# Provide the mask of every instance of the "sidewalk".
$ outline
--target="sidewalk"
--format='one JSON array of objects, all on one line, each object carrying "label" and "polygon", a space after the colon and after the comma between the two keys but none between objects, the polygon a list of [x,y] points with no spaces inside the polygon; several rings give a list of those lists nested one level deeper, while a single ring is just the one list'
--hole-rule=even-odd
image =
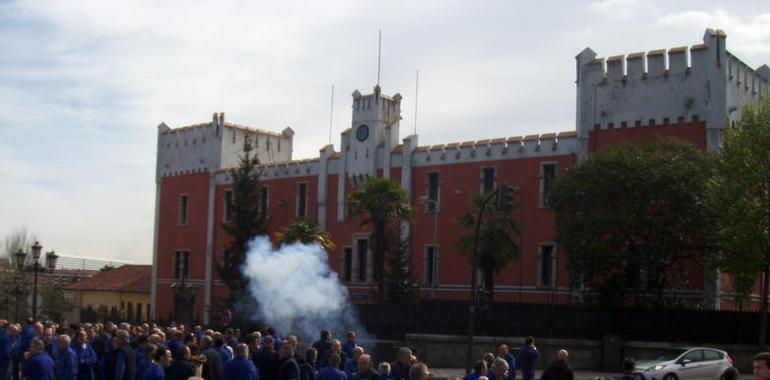
[{"label": "sidewalk", "polygon": [[[465,370],[461,368],[431,368],[430,371],[434,377],[451,379],[452,378],[462,378],[465,374]],[[575,380],[592,380],[600,376],[613,378],[617,379],[621,377],[621,373],[592,372],[594,371],[574,371]],[[740,380],[753,380],[753,375],[750,373],[741,373]],[[543,371],[536,371],[535,380],[539,379]]]}]

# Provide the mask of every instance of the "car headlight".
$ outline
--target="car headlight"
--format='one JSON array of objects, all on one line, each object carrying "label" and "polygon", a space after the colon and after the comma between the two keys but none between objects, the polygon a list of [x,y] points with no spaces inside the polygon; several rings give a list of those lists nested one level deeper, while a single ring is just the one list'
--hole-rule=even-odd
[{"label": "car headlight", "polygon": [[655,371],[659,371],[666,367],[666,365],[664,364],[660,364],[653,367],[654,372]]}]

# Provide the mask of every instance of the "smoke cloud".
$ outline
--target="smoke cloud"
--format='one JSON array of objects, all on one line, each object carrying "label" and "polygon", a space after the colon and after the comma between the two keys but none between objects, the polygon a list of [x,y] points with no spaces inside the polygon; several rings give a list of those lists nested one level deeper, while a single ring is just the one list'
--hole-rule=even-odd
[{"label": "smoke cloud", "polygon": [[345,331],[354,330],[364,339],[369,338],[359,320],[354,306],[349,302],[347,288],[341,284],[336,273],[328,266],[327,253],[320,245],[295,243],[275,248],[266,236],[258,236],[251,243],[242,272],[248,278],[251,295],[257,300],[257,314],[255,318],[272,326],[281,334],[294,334],[303,339],[316,339],[320,331],[326,329],[331,330],[335,336],[344,336]]}]

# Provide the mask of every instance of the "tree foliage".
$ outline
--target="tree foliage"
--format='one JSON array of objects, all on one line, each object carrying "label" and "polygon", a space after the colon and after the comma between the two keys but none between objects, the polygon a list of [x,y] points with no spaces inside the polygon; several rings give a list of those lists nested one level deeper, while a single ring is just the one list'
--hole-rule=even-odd
[{"label": "tree foliage", "polygon": [[399,238],[390,244],[396,248],[386,257],[387,271],[386,280],[387,302],[391,303],[410,304],[417,302],[419,298],[419,286],[415,280],[412,270],[411,270],[408,241],[404,241]]},{"label": "tree foliage", "polygon": [[557,240],[566,250],[569,256],[572,285],[581,288],[585,286],[592,290],[600,302],[615,305],[658,305],[664,302],[664,290],[684,286],[685,273],[682,264],[686,259],[701,262],[706,249],[710,218],[705,202],[706,184],[710,175],[709,159],[705,154],[688,144],[674,140],[659,139],[612,146],[579,163],[557,182],[551,198],[556,217]]},{"label": "tree foliage", "polygon": [[232,239],[226,254],[218,268],[219,276],[229,289],[230,293],[227,303],[230,307],[241,297],[247,286],[247,280],[242,276],[241,267],[245,261],[249,243],[254,237],[266,233],[268,221],[266,215],[259,208],[260,189],[259,184],[259,175],[257,168],[259,161],[255,155],[251,153],[253,149],[250,139],[247,135],[244,141],[243,150],[239,157],[238,165],[229,171],[232,183],[232,197],[229,205],[231,212],[230,220],[224,223],[224,229]]},{"label": "tree foliage", "polygon": [[716,265],[725,271],[733,275],[735,291],[739,302],[745,302],[761,274],[767,271],[770,264],[770,103],[764,103],[745,109],[739,122],[724,135],[723,146],[715,167],[715,174],[709,185],[710,202],[717,220],[717,232],[720,250],[714,257]]},{"label": "tree foliage", "polygon": [[475,229],[479,214],[483,207],[483,216],[479,230],[478,251],[478,263],[482,278],[482,284],[489,301],[493,301],[494,281],[494,276],[505,268],[510,261],[519,255],[519,248],[514,239],[519,230],[512,214],[517,207],[503,209],[494,198],[485,204],[485,199],[490,195],[486,193],[475,193],[470,196],[469,201],[471,208],[457,219],[460,225],[469,232],[459,238],[457,245],[460,252],[465,255],[472,264],[475,235]]},{"label": "tree foliage", "polygon": [[295,242],[299,242],[305,244],[317,243],[327,251],[335,249],[335,245],[328,232],[321,229],[318,223],[306,220],[296,220],[285,227],[283,231],[275,233],[275,237],[278,244],[282,245]]},{"label": "tree foliage", "polygon": [[348,205],[348,218],[354,218],[363,217],[362,226],[372,225],[373,231],[370,241],[374,254],[375,279],[377,283],[377,294],[380,301],[386,300],[385,271],[385,259],[387,254],[392,253],[394,248],[398,249],[392,244],[395,234],[399,230],[394,227],[392,222],[411,219],[412,208],[405,193],[400,187],[398,183],[388,178],[369,178],[348,195],[347,201]]}]

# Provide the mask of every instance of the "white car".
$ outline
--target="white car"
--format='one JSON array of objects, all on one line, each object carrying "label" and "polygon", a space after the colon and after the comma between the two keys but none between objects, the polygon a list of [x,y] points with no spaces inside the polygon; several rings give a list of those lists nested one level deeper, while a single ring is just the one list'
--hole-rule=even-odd
[{"label": "white car", "polygon": [[635,373],[642,376],[647,380],[718,380],[724,378],[737,378],[737,371],[733,365],[733,360],[727,352],[718,349],[702,347],[686,347],[670,349],[649,360],[637,362]]}]

